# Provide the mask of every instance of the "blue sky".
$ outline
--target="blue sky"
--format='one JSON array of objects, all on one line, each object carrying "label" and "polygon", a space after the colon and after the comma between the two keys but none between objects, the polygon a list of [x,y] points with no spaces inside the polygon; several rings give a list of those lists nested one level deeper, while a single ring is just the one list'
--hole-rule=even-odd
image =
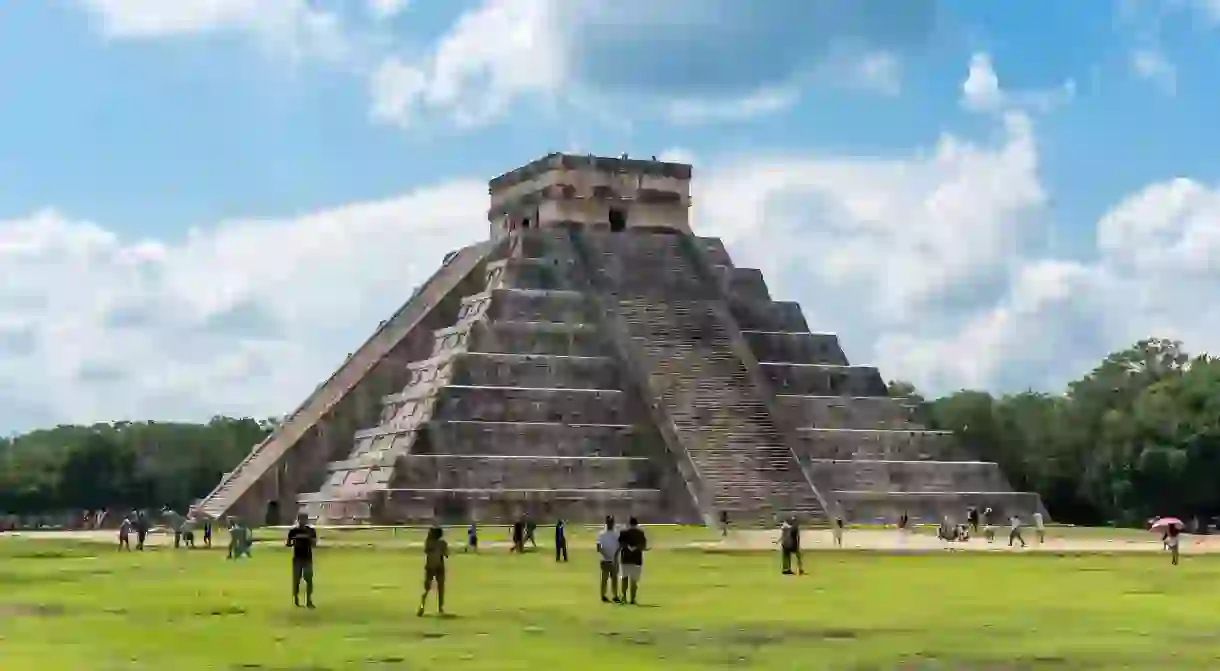
[{"label": "blue sky", "polygon": [[1148,334],[1182,337],[1193,350],[1213,348],[1220,320],[1209,262],[1220,250],[1219,90],[1210,83],[1220,61],[1220,5],[1212,0],[1028,3],[847,1],[631,0],[347,0],[57,0],[8,4],[0,15],[0,408],[0,429],[124,417],[205,417],[215,412],[281,413],[290,409],[453,248],[484,236],[485,179],[552,150],[679,157],[696,164],[696,227],[725,239],[738,262],[764,268],[776,296],[801,300],[815,329],[841,332],[850,357],[938,393],[964,386],[1055,389],[1108,351]]}]

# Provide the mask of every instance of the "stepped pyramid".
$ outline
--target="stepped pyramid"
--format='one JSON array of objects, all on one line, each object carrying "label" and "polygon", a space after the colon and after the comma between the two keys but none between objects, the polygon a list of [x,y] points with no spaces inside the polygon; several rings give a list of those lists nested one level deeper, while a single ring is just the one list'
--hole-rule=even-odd
[{"label": "stepped pyramid", "polygon": [[961,518],[968,506],[991,506],[999,514],[1045,512],[1036,494],[1014,492],[996,464],[970,460],[949,435],[914,425],[903,399],[891,398],[876,367],[850,365],[834,334],[811,332],[796,302],[773,301],[759,270],[735,267],[719,239],[695,237],[688,226],[690,165],[553,154],[491,180],[490,239],[449,254],[441,267],[389,320],[199,504],[202,511],[217,517],[234,514],[256,523],[283,524],[301,508],[324,523],[503,522],[527,513],[539,520],[599,521],[606,514],[658,522],[713,523],[724,511],[734,524],[772,524],[779,516],[794,514],[814,524],[838,514],[854,522],[892,521],[905,510],[914,519]]}]

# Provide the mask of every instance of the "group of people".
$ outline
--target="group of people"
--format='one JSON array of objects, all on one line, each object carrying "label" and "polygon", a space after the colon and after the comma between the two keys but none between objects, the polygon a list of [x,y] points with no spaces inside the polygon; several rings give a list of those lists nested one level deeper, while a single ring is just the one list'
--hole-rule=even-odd
[{"label": "group of people", "polygon": [[[953,542],[964,542],[969,540],[972,533],[977,534],[981,529],[987,542],[994,542],[997,529],[990,521],[993,510],[989,507],[981,511],[971,506],[966,512],[966,524],[954,524],[948,516],[944,517],[938,530],[938,537],[943,540]],[[1026,548],[1026,542],[1022,534],[1023,522],[1019,515],[1014,514],[1009,517],[1009,533],[1008,544],[1010,548],[1017,543]],[[1042,513],[1035,511],[1032,516],[1035,533],[1039,544],[1045,543],[1045,523]],[[906,513],[899,524],[899,528],[905,528]]]}]

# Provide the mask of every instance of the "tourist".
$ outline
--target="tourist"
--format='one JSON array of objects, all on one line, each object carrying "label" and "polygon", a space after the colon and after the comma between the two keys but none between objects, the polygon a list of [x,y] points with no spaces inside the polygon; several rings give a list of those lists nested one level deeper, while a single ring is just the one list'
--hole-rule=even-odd
[{"label": "tourist", "polygon": [[519,519],[512,524],[512,545],[510,552],[524,553],[524,531],[525,525],[523,520]]},{"label": "tourist", "polygon": [[312,610],[315,606],[312,599],[314,584],[313,550],[317,543],[317,535],[315,530],[308,525],[308,516],[303,513],[298,515],[296,526],[290,529],[287,535],[286,546],[293,548],[292,565],[292,593],[294,605],[300,607],[299,593],[301,580],[304,580],[306,588],[306,607]]},{"label": "tourist", "polygon": [[464,553],[470,551],[478,553],[478,543],[477,524],[472,521],[467,530],[467,543],[463,550]]},{"label": "tourist", "polygon": [[629,521],[628,528],[620,532],[618,541],[620,558],[620,572],[622,581],[620,591],[621,597],[626,600],[629,594],[628,604],[636,604],[638,586],[642,573],[643,554],[647,549],[647,539],[636,518],[632,517]]},{"label": "tourist", "polygon": [[800,544],[800,528],[796,517],[792,516],[782,524],[780,538],[783,575],[792,575],[791,562],[795,556],[798,571],[800,575],[804,575]]},{"label": "tourist", "polygon": [[1178,525],[1173,524],[1169,524],[1166,531],[1165,542],[1171,553],[1171,561],[1172,565],[1178,565],[1179,561],[1179,547],[1180,541],[1179,537],[1180,531]]},{"label": "tourist", "polygon": [[1014,541],[1020,541],[1022,549],[1027,546],[1021,534],[1021,521],[1019,516],[1014,513],[1011,517],[1011,524],[1009,538],[1009,547],[1013,546]]},{"label": "tourist", "polygon": [[137,538],[137,550],[142,551],[144,550],[146,538],[149,530],[149,525],[147,517],[143,511],[138,511],[134,525]]},{"label": "tourist", "polygon": [[243,554],[248,557],[252,557],[251,553],[252,543],[252,533],[239,518],[229,517],[229,531],[230,539],[227,558],[232,559],[239,559]]},{"label": "tourist", "polygon": [[1035,511],[1032,516],[1036,535],[1039,546],[1045,543],[1045,528],[1043,516],[1041,512]]},{"label": "tourist", "polygon": [[614,517],[608,516],[605,519],[605,527],[598,535],[596,541],[596,549],[599,555],[600,585],[601,602],[609,603],[606,593],[607,581],[611,585],[614,603],[621,603],[618,588],[618,567],[619,537],[615,529]]},{"label": "tourist", "polygon": [[525,541],[529,542],[532,548],[537,549],[535,534],[536,534],[537,524],[532,518],[527,517],[525,525]]},{"label": "tourist", "polygon": [[835,547],[841,548],[843,544],[843,536],[845,528],[845,524],[841,514],[834,519],[832,526],[832,534]]},{"label": "tourist", "polygon": [[561,561],[568,562],[565,521],[561,518],[556,520],[555,531],[555,562]]},{"label": "tourist", "polygon": [[133,525],[129,517],[124,517],[119,528],[119,535],[118,537],[120,550],[124,549],[131,551],[129,536]]},{"label": "tourist", "polygon": [[440,616],[444,614],[446,557],[448,557],[448,544],[443,538],[443,531],[441,527],[435,526],[429,530],[424,549],[425,555],[424,578],[424,586],[416,616],[423,617],[425,610],[426,600],[434,582],[437,590],[437,611]]}]

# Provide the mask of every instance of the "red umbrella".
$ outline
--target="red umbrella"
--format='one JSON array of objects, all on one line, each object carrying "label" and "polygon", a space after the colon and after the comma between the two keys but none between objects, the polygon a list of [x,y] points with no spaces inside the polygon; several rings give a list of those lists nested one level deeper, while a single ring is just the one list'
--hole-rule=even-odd
[{"label": "red umbrella", "polygon": [[1174,526],[1180,529],[1184,528],[1184,523],[1176,517],[1163,517],[1158,519],[1152,524],[1151,529],[1153,531],[1157,531],[1170,526]]}]

